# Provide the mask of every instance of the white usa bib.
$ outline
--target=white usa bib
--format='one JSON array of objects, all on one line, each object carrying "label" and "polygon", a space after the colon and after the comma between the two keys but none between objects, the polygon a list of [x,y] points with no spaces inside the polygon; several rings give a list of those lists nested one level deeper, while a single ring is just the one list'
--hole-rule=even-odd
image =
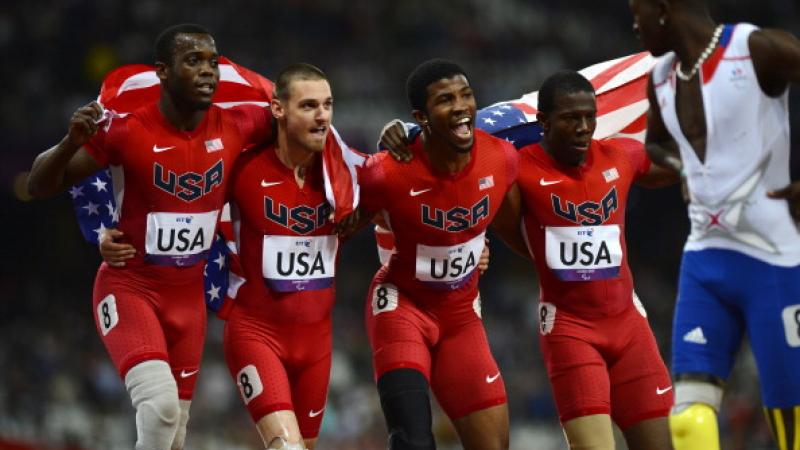
[{"label": "white usa bib", "polygon": [[587,281],[614,278],[618,276],[623,257],[622,248],[620,242],[620,229],[618,225],[550,227],[545,227],[545,252],[547,265],[559,279],[566,281]]},{"label": "white usa bib", "polygon": [[200,213],[182,213],[154,212],[148,213],[147,218],[145,245],[145,259],[149,262],[160,265],[188,266],[193,265],[206,257],[214,239],[214,235],[219,213],[219,209],[210,212]]},{"label": "white usa bib", "polygon": [[335,265],[338,248],[338,237],[333,235],[303,237],[299,236],[277,236],[265,235],[263,239],[262,262],[262,273],[265,280],[272,290],[282,292],[325,289],[333,285],[335,274]]},{"label": "white usa bib", "polygon": [[457,289],[464,285],[469,280],[472,273],[477,266],[485,244],[485,232],[464,243],[451,246],[429,246],[418,244],[416,250],[416,278],[426,284],[437,289]]}]

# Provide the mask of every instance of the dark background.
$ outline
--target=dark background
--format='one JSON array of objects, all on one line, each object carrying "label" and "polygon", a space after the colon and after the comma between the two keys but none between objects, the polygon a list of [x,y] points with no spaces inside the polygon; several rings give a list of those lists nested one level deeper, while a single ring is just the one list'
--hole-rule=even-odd
[{"label": "dark background", "polygon": [[[44,201],[28,202],[24,194],[25,173],[36,154],[59,141],[74,109],[96,97],[103,74],[121,63],[151,63],[153,39],[166,25],[196,21],[213,31],[220,53],[271,78],[285,65],[299,61],[313,62],[329,74],[336,101],[335,124],[352,147],[370,150],[382,124],[394,117],[410,119],[404,92],[404,77],[420,62],[433,56],[458,60],[468,71],[481,107],[535,90],[547,74],[562,68],[577,68],[642,50],[631,31],[631,17],[625,1],[441,0],[325,0],[200,2],[143,0],[134,2],[103,0],[4,1],[0,3],[0,47],[3,57],[2,71],[0,197],[4,237],[0,268],[0,449],[12,448],[1,440],[27,442],[32,448],[129,449],[134,445],[133,412],[127,395],[96,334],[91,314],[91,286],[99,259],[96,249],[82,240],[67,195]],[[513,449],[564,449],[538,347],[535,307],[539,287],[531,265],[494,241],[492,266],[481,283],[485,324],[508,389]],[[368,282],[378,265],[373,238],[365,231],[343,249],[334,326],[335,352],[330,397],[318,448],[323,449],[380,449],[385,445],[385,431],[372,380],[368,345],[362,322],[363,301]],[[638,293],[645,305],[665,359],[669,361],[670,328],[680,254],[689,223],[677,188],[654,191],[633,190],[628,204],[628,249]],[[210,318],[207,351],[192,409],[187,449],[261,449],[257,436],[221,356],[221,321]],[[754,362],[745,350],[727,393],[721,425],[725,449],[772,449],[761,414]],[[714,16],[728,22],[746,21],[800,33],[800,7],[795,0],[714,1]],[[441,448],[458,448],[448,422],[437,415],[436,428]],[[792,96],[793,112],[798,113],[798,96]]]}]

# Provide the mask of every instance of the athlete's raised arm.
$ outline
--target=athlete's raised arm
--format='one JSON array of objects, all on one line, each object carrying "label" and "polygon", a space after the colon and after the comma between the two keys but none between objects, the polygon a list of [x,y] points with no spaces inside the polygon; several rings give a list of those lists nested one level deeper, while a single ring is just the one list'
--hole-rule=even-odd
[{"label": "athlete's raised arm", "polygon": [[96,133],[99,127],[98,120],[102,117],[103,111],[102,107],[96,102],[92,102],[76,110],[71,119],[67,135],[55,146],[39,154],[33,163],[28,179],[28,192],[35,197],[49,197],[67,189],[71,185],[100,169],[100,165],[95,160],[83,147]]}]

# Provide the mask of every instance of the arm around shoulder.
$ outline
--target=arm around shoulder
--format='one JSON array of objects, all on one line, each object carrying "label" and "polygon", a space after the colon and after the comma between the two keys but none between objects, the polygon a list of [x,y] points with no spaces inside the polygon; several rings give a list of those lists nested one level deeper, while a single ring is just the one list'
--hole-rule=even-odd
[{"label": "arm around shoulder", "polygon": [[491,224],[493,230],[497,233],[507,246],[520,255],[529,259],[531,258],[521,230],[521,195],[516,182],[512,184]]}]

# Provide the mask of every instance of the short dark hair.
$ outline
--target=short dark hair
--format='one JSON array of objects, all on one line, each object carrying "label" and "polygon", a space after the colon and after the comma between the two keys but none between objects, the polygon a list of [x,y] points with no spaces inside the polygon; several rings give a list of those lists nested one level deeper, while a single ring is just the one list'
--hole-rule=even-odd
[{"label": "short dark hair", "polygon": [[538,102],[538,110],[545,113],[549,113],[553,111],[555,107],[555,101],[557,94],[584,92],[588,92],[595,93],[594,87],[585,77],[576,71],[564,70],[556,73],[548,77],[543,83],[539,91]]},{"label": "short dark hair", "polygon": [[313,65],[306,63],[294,63],[285,68],[278,74],[274,89],[274,97],[284,101],[288,99],[290,94],[289,89],[291,82],[297,80],[327,80],[327,77],[321,69]]},{"label": "short dark hair", "polygon": [[208,30],[201,26],[196,24],[187,23],[174,25],[167,28],[160,33],[156,39],[154,48],[155,58],[155,62],[162,62],[170,65],[173,61],[175,45],[175,39],[178,34],[205,34],[210,36],[211,34]]},{"label": "short dark hair", "polygon": [[427,87],[431,84],[439,80],[453,77],[458,75],[462,75],[468,78],[464,69],[454,62],[442,59],[431,59],[420,64],[410,74],[406,82],[406,90],[410,105],[415,110],[425,111],[427,96]]}]

